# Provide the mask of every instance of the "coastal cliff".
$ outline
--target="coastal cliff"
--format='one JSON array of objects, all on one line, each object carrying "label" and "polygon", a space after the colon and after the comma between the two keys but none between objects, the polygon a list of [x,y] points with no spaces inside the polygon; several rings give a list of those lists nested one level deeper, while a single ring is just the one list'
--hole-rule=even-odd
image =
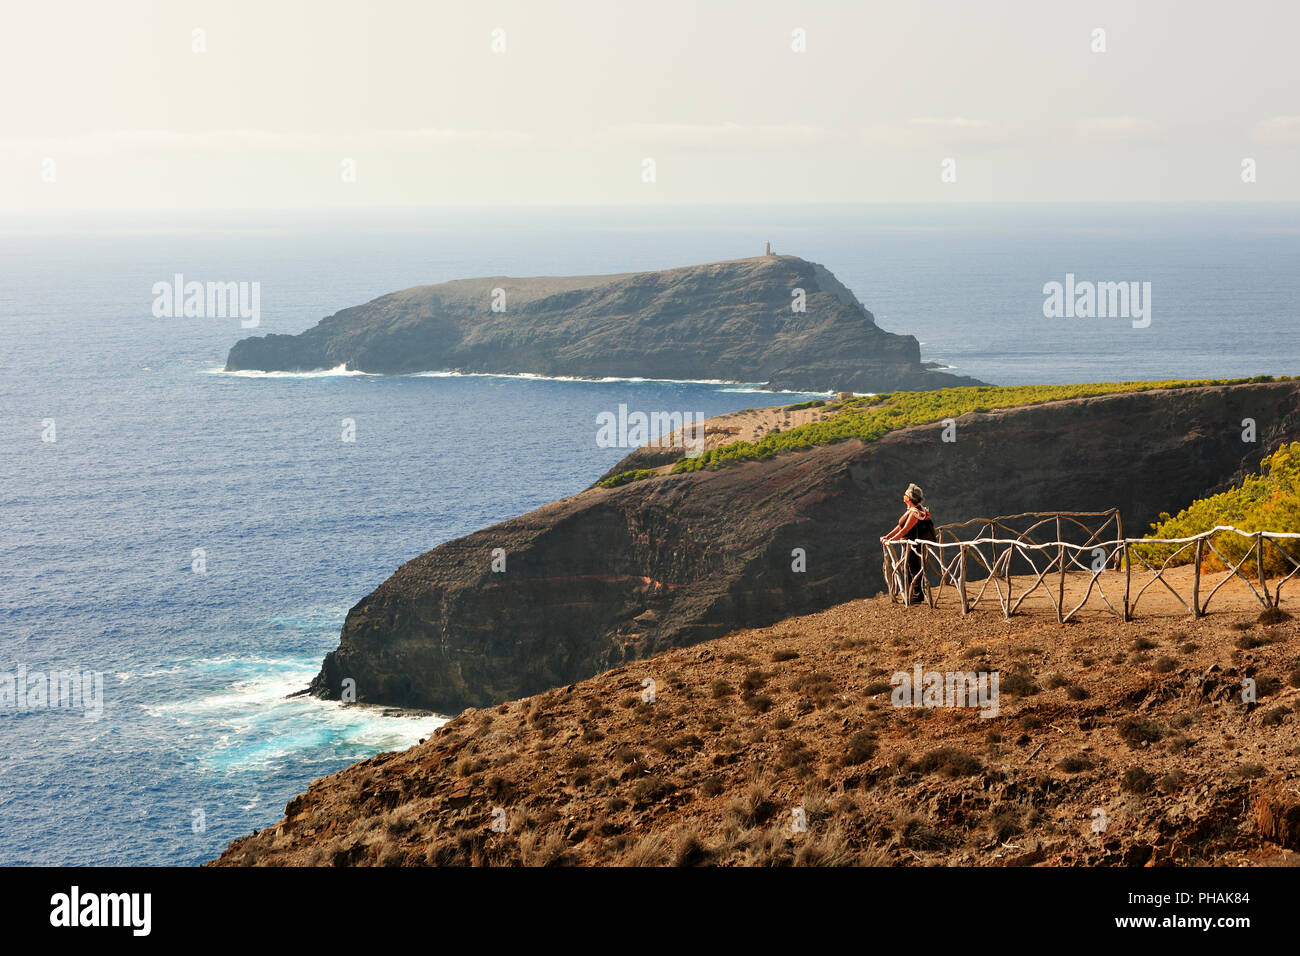
[{"label": "coastal cliff", "polygon": [[[1140,535],[1161,511],[1172,511],[1242,476],[1281,441],[1300,439],[1300,383],[1289,381],[1122,392],[963,415],[956,419],[956,441],[942,441],[940,424],[902,428],[871,442],[848,440],[780,454],[723,469],[659,475],[613,488],[597,487],[443,545],[409,561],[348,613],[337,649],[327,656],[311,690],[336,699],[346,679],[354,680],[358,701],[427,708],[449,715],[567,685],[635,659],[837,605],[881,590],[878,536],[894,524],[907,481],[922,483],[938,523],[1021,511],[1122,509],[1127,535]],[[1257,422],[1258,443],[1242,442],[1242,419]],[[646,452],[636,452],[614,472],[642,465]],[[795,548],[806,553],[806,571],[793,569]],[[504,569],[493,570],[494,554],[504,557]]]},{"label": "coastal cliff", "polygon": [[870,312],[825,267],[794,256],[771,255],[660,271],[596,276],[465,279],[406,289],[339,312],[299,335],[269,335],[242,339],[230,349],[226,370],[307,370],[339,367],[384,374],[438,371],[580,377],[632,377],[756,382],[773,389],[870,391],[925,390],[982,382],[933,370],[921,361],[917,339],[880,330]]}]

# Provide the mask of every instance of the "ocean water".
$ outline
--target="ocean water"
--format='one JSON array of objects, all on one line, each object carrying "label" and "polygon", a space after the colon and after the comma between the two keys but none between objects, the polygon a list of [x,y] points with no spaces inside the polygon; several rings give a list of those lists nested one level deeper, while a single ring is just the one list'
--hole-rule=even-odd
[{"label": "ocean water", "polygon": [[[180,273],[188,279],[261,283],[261,332],[298,332],[334,311],[401,287],[465,276],[597,273],[659,268],[758,254],[764,244],[826,264],[889,329],[918,335],[924,356],[996,384],[1300,373],[1300,210],[1293,206],[943,207],[868,206],[834,208],[395,211],[322,215],[115,217],[0,222],[0,675],[61,670],[102,674],[102,715],[38,706],[0,709],[0,864],[194,864],[215,856],[229,840],[274,822],[311,779],[426,736],[441,720],[287,696],[304,687],[335,643],[346,611],[402,563],[437,544],[583,489],[626,452],[595,446],[595,415],[626,402],[631,409],[715,413],[785,400],[742,385],[626,380],[587,382],[492,376],[233,375],[220,372],[229,345],[247,333],[234,318],[154,318],[152,285]],[[1137,330],[1125,319],[1044,319],[1042,286],[1070,272],[1082,280],[1152,282],[1152,325]],[[355,423],[355,441],[344,441],[344,419]]]}]

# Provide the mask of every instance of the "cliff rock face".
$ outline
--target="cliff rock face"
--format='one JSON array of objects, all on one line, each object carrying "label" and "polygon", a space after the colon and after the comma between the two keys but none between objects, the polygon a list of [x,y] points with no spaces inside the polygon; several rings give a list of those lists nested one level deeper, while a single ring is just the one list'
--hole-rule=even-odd
[{"label": "cliff rock face", "polygon": [[[407,563],[348,613],[338,649],[329,654],[311,688],[318,694],[337,698],[343,679],[353,678],[360,701],[422,707],[451,715],[468,706],[482,707],[577,681],[633,659],[824,608],[881,590],[879,536],[897,521],[902,489],[913,480],[923,486],[937,523],[1016,512],[1121,508],[1127,535],[1141,535],[1161,511],[1172,511],[1252,470],[1280,441],[1300,439],[1300,384],[1285,382],[1117,394],[965,416],[957,420],[957,442],[942,443],[939,424],[900,430],[870,444],[848,441],[723,470],[653,478],[611,489],[595,488],[438,547]],[[1242,443],[1240,422],[1247,416],[1258,422],[1259,443]],[[793,548],[806,550],[807,572],[792,571]],[[492,550],[506,551],[506,571],[492,571]]]},{"label": "cliff rock face", "polygon": [[[337,313],[299,335],[272,335],[243,339],[230,350],[226,370],[302,370],[338,367],[388,374],[441,370],[585,377],[636,377],[760,382],[774,389],[875,391],[922,390],[982,382],[931,370],[921,363],[917,339],[880,330],[870,312],[824,267],[792,256],[767,256],[653,272],[601,276],[467,279],[407,289]],[[803,289],[805,311],[792,311],[795,289]]]}]

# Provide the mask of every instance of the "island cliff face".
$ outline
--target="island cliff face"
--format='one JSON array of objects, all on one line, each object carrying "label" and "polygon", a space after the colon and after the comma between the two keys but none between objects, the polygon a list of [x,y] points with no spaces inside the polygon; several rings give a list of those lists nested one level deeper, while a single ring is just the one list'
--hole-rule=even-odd
[{"label": "island cliff face", "polygon": [[[408,562],[348,613],[338,649],[329,654],[311,690],[336,699],[345,679],[353,679],[359,701],[420,707],[450,715],[573,683],[633,659],[822,609],[881,590],[879,536],[896,522],[901,492],[910,480],[922,484],[938,523],[1028,511],[1121,509],[1127,535],[1140,535],[1161,511],[1173,511],[1253,470],[1280,441],[1300,439],[1300,383],[1280,382],[1123,393],[961,416],[955,442],[943,442],[940,424],[898,430],[873,443],[846,441],[719,470],[655,477],[611,489],[597,487],[446,544]],[[1243,443],[1240,424],[1247,416],[1257,422],[1259,443]],[[792,570],[794,548],[806,551],[806,572]],[[493,549],[504,549],[505,570],[493,571]],[[621,468],[638,465],[635,452]]]},{"label": "island cliff face", "polygon": [[[578,277],[478,278],[410,288],[334,314],[300,335],[272,335],[242,339],[230,349],[226,370],[306,370],[338,367],[388,374],[446,370],[592,378],[626,377],[757,382],[774,389],[871,391],[924,390],[983,382],[932,370],[923,364],[915,337],[884,332],[850,291],[823,267],[793,256],[766,256],[653,272]],[[803,290],[803,311],[794,311],[796,290]]]}]

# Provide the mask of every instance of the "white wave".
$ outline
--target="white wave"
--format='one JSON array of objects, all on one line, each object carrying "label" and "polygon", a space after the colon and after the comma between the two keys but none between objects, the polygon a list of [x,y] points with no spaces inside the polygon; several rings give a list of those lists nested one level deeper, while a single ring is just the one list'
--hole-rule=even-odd
[{"label": "white wave", "polygon": [[448,717],[397,711],[375,705],[347,705],[306,695],[288,696],[303,690],[319,668],[314,659],[227,656],[186,661],[174,668],[218,677],[223,686],[214,692],[140,707],[151,717],[202,730],[210,744],[195,755],[203,768],[218,771],[244,771],[275,766],[290,757],[336,761],[341,752],[360,759],[382,750],[406,749],[448,721]]},{"label": "white wave", "polygon": [[171,716],[181,718],[218,714],[235,715],[277,705],[293,694],[304,689],[315,675],[318,668],[300,668],[294,673],[273,678],[254,678],[232,681],[228,690],[201,697],[142,706],[150,716]]},{"label": "white wave", "polygon": [[318,630],[324,628],[332,628],[342,625],[346,617],[348,606],[326,606],[321,605],[308,607],[298,614],[269,617],[265,621],[272,626],[292,628],[302,630]]},{"label": "white wave", "polygon": [[[449,370],[436,370],[407,373],[394,377],[460,378],[485,378],[599,384],[657,384],[718,386],[720,391],[730,393],[762,393],[778,395],[791,395],[830,396],[836,393],[765,388],[764,383],[717,379],[685,379],[626,376],[587,377],[579,376],[551,376],[534,373],[486,373]],[[279,378],[384,377],[380,374],[347,369],[346,362],[332,369],[300,372],[248,370],[227,371],[220,366],[204,369],[209,374],[249,378]]]},{"label": "white wave", "polygon": [[776,395],[812,396],[825,398],[834,397],[837,393],[833,391],[820,392],[816,391],[786,390],[787,389],[776,390],[757,387],[735,387],[719,389],[725,393],[758,393]]},{"label": "white wave", "polygon": [[212,367],[204,370],[207,374],[224,375],[247,378],[268,378],[311,379],[315,378],[377,376],[377,373],[370,373],[358,370],[351,370],[346,368],[346,362],[327,370],[299,371],[284,371],[240,370],[228,371],[222,366]]},{"label": "white wave", "polygon": [[707,379],[709,380],[611,376],[601,377],[561,376],[549,376],[536,373],[480,373],[442,370],[407,373],[407,377],[453,378],[465,377],[470,378],[479,377],[564,382],[601,383],[689,384],[723,386],[744,386],[755,390],[766,391],[762,387],[762,383],[750,383],[727,380]]},{"label": "white wave", "polygon": [[270,657],[233,653],[209,657],[179,659],[152,669],[144,676],[149,677],[171,675],[184,672],[192,672],[226,674],[250,674],[281,673],[288,669],[310,669],[319,666],[315,658],[306,655]]},{"label": "white wave", "polygon": [[281,701],[272,706],[226,722],[226,732],[220,733],[209,747],[197,755],[200,766],[213,771],[245,771],[273,766],[290,757],[313,760],[335,760],[342,751],[354,759],[363,759],[381,751],[408,749],[450,720],[446,717],[385,713],[384,708],[362,705],[345,705],[312,697],[301,697]]}]

